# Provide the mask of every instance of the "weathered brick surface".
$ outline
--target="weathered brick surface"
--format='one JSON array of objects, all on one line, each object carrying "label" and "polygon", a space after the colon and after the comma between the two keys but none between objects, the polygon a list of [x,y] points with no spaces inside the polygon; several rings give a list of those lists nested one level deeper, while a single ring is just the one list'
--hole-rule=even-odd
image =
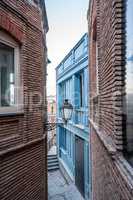
[{"label": "weathered brick surface", "polygon": [[46,199],[45,193],[42,191],[44,190],[43,186],[44,182],[43,178],[45,178],[44,175],[44,167],[42,167],[42,163],[44,163],[44,146],[43,141],[27,147],[14,152],[15,153],[9,153],[2,156],[1,171],[2,176],[1,177],[1,184],[2,182],[1,189],[1,199],[25,199]]},{"label": "weathered brick surface", "polygon": [[[44,90],[44,86],[46,86],[46,45],[45,36],[42,31],[41,20],[42,18],[40,9],[36,6],[30,4],[23,0],[5,0],[0,2],[0,16],[3,12],[23,33],[23,40],[20,41],[6,29],[6,33],[14,37],[20,45],[20,71],[21,83],[24,88],[24,112],[18,115],[8,116],[0,116],[0,189],[0,200],[16,200],[18,199],[26,200],[41,200],[47,199],[47,174],[46,157],[47,151],[46,138],[44,137],[43,126],[44,116],[46,116],[46,110],[44,104]],[[37,103],[36,93],[40,93],[42,97],[42,103],[37,106],[31,104],[31,94],[34,103]],[[1,28],[4,30],[3,25]]]},{"label": "weathered brick surface", "polygon": [[91,139],[92,160],[92,173],[93,171],[92,180],[92,184],[93,200],[132,200],[133,198],[132,193],[130,187],[125,181],[123,177],[124,176],[121,176],[120,172],[116,166],[115,167],[115,162],[111,157],[97,135],[97,134],[92,127],[91,133],[93,136]]},{"label": "weathered brick surface", "polygon": [[[122,150],[124,149],[123,140],[123,128],[124,120],[122,111],[123,109],[123,98],[125,94],[125,26],[125,0],[91,0],[88,14],[89,28],[90,43],[89,52],[89,58],[90,62],[89,66],[90,82],[90,106],[91,114],[90,119],[95,123],[91,123],[91,139],[92,161],[92,176],[93,200],[105,200],[109,199],[114,200],[129,200],[133,199],[132,190],[133,181],[132,183],[125,180],[132,179],[130,171],[124,174],[121,167],[116,164],[119,159],[121,155],[124,159]],[[99,120],[96,124],[93,119],[93,109],[94,103],[92,99],[94,98],[96,91],[96,67],[95,54],[94,31],[96,31],[98,50],[98,83],[99,89],[98,102]],[[106,144],[111,142],[112,148],[116,150],[115,157],[112,158],[110,151]],[[100,139],[100,134],[98,134],[98,131],[102,133],[105,137],[104,138],[105,142]]]}]

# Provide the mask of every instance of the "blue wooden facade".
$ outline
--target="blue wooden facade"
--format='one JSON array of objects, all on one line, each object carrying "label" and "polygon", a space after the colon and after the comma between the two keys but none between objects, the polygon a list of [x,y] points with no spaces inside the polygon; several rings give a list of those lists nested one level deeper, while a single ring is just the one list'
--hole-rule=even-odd
[{"label": "blue wooden facade", "polygon": [[73,106],[73,114],[71,120],[65,125],[58,125],[57,130],[57,141],[58,157],[60,162],[63,166],[73,181],[75,181],[76,168],[76,164],[75,154],[76,156],[75,147],[75,141],[77,136],[82,139],[83,143],[84,161],[84,195],[87,200],[90,195],[90,164],[89,159],[90,161],[89,148],[90,150],[89,141],[89,135],[88,112],[88,101],[89,103],[88,97],[89,83],[88,85],[89,79],[88,81],[89,76],[88,67],[88,37],[86,33],[76,45],[56,68],[56,73],[57,95],[57,122],[59,123],[62,121],[61,116],[61,109],[64,99],[68,99]]}]

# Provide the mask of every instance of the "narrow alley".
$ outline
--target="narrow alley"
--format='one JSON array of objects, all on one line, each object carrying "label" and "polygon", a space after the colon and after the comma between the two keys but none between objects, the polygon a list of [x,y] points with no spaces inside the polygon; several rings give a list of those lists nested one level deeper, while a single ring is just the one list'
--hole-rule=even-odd
[{"label": "narrow alley", "polygon": [[83,200],[82,196],[81,195],[75,186],[74,183],[67,182],[67,181],[63,176],[59,170],[54,171],[50,172],[49,171],[48,178],[48,189],[49,187],[48,196],[48,200]]},{"label": "narrow alley", "polygon": [[29,0],[0,0],[0,200],[133,200],[133,0]]},{"label": "narrow alley", "polygon": [[[49,170],[48,175],[48,200],[83,200],[83,198],[73,182],[65,178],[65,176],[63,176],[63,174],[60,170],[55,168],[54,170]],[[56,151],[56,146],[52,146],[48,153],[48,156],[55,156],[57,154]]]}]

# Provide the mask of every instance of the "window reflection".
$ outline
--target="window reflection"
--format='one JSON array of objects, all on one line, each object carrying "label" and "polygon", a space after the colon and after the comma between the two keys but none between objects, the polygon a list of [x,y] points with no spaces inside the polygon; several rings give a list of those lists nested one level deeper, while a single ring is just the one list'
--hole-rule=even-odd
[{"label": "window reflection", "polygon": [[0,105],[1,107],[5,107],[9,106],[14,105],[15,101],[14,92],[14,81],[15,83],[14,78],[14,49],[4,44],[0,43]]}]

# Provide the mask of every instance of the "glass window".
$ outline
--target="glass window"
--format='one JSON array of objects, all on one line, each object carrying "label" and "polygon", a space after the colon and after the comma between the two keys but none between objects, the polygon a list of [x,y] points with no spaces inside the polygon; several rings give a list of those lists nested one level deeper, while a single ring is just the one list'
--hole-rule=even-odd
[{"label": "glass window", "polygon": [[59,117],[62,117],[62,106],[65,99],[66,93],[65,87],[65,83],[64,82],[60,84],[59,85],[59,97],[58,101],[59,111]]},{"label": "glass window", "polygon": [[83,74],[80,74],[79,78],[80,86],[80,107],[84,106],[83,105]]},{"label": "glass window", "polygon": [[0,43],[0,98],[0,106],[3,107],[10,106],[15,104],[14,89],[14,49],[4,44]]},{"label": "glass window", "polygon": [[66,133],[66,142],[67,146],[66,144],[67,148],[67,152],[70,158],[71,158],[72,154],[72,140],[71,142],[72,138],[72,133],[71,132],[67,130]]},{"label": "glass window", "polygon": [[78,108],[79,108],[84,106],[84,76],[82,71],[81,73],[80,73],[76,75],[75,90],[75,103]]},{"label": "glass window", "polygon": [[60,130],[60,147],[64,149],[65,151],[66,149],[66,129],[61,127]]},{"label": "glass window", "polygon": [[71,89],[72,83],[72,79],[71,78],[65,81],[65,99],[69,99],[67,100],[72,101],[72,96],[71,91],[72,93]]},{"label": "glass window", "polygon": [[0,114],[11,113],[22,112],[23,110],[23,88],[21,87],[20,76],[19,70],[20,72],[19,58],[20,54],[19,53],[19,46],[17,42],[11,37],[3,31],[0,31]]},{"label": "glass window", "polygon": [[127,56],[126,73],[126,108],[127,106],[126,113],[126,147],[127,155],[129,160],[133,165],[133,28],[132,24],[133,18],[133,2],[132,0],[128,0],[127,3],[127,13],[126,11],[127,24],[126,29],[127,27],[127,49],[126,54],[127,52],[126,58]]}]

